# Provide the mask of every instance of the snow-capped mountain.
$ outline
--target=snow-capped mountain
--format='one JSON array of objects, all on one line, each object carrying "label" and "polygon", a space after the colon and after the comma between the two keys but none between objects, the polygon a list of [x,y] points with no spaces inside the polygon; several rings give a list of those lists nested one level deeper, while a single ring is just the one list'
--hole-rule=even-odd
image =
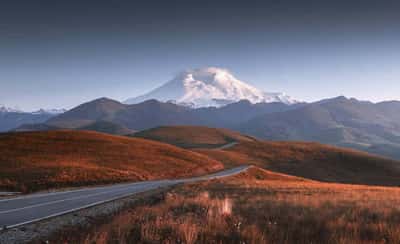
[{"label": "snow-capped mountain", "polygon": [[0,113],[21,113],[37,115],[40,114],[48,114],[55,115],[63,113],[67,111],[66,109],[40,109],[36,111],[30,112],[24,111],[16,108],[8,107],[4,105],[0,104]]},{"label": "snow-capped mountain", "polygon": [[22,113],[24,112],[20,110],[15,108],[7,107],[4,105],[0,104],[0,113]]},{"label": "snow-capped mountain", "polygon": [[54,115],[61,114],[67,111],[66,109],[40,109],[31,113],[34,114],[50,114]]},{"label": "snow-capped mountain", "polygon": [[196,69],[183,72],[178,75],[173,79],[160,87],[144,95],[126,100],[125,103],[130,104],[136,104],[151,99],[156,99],[163,102],[172,102],[177,104],[195,107],[209,107],[213,106],[218,107],[243,100],[247,100],[253,103],[263,103],[280,102],[288,104],[298,103],[297,101],[282,93],[268,93],[260,90],[236,78],[228,70],[214,67],[207,67],[209,68]]},{"label": "snow-capped mountain", "polygon": [[12,130],[18,128],[23,125],[39,124],[44,122],[53,117],[61,113],[65,112],[65,110],[47,110],[41,109],[37,111],[31,112],[26,112],[15,108],[11,108],[0,104],[0,132]]}]

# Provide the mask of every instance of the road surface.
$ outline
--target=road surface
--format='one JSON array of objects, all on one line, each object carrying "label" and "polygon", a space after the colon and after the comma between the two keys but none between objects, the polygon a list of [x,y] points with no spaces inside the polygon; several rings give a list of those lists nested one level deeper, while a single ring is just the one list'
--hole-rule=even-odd
[{"label": "road surface", "polygon": [[100,204],[135,194],[163,187],[171,186],[181,183],[195,182],[199,181],[231,176],[247,170],[249,166],[239,167],[204,176],[184,179],[172,180],[166,180],[148,181],[99,187],[94,187],[76,190],[48,193],[41,193],[28,195],[15,198],[0,200],[0,227],[5,227],[10,228],[71,212],[81,209]]},{"label": "road surface", "polygon": [[230,143],[229,143],[225,145],[221,146],[215,149],[217,149],[222,150],[231,148],[232,147],[238,144],[238,142],[232,142]]}]

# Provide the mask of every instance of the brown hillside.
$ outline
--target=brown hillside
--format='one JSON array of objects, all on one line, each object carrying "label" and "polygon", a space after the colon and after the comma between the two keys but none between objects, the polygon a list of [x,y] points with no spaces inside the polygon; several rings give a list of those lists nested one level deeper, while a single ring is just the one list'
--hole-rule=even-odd
[{"label": "brown hillside", "polygon": [[275,181],[278,182],[293,183],[291,182],[304,183],[317,183],[321,184],[320,182],[311,180],[304,178],[289,175],[280,173],[278,173],[267,170],[254,166],[245,171],[238,174],[234,176],[220,179],[218,181],[226,183],[236,183],[242,185],[242,186],[250,183],[254,184],[257,182],[262,182],[266,181],[271,182]]},{"label": "brown hillside", "polygon": [[144,138],[163,142],[185,148],[212,148],[219,147],[232,142],[239,141],[252,141],[253,139],[249,137],[240,134],[240,133],[226,129],[221,129],[198,126],[163,126],[139,132],[133,135],[136,137]]},{"label": "brown hillside", "polygon": [[257,141],[245,141],[229,149],[221,150],[199,149],[195,151],[208,155],[228,165],[251,164],[277,172],[293,175],[321,181],[373,185],[383,185],[396,186],[400,185],[400,162],[379,157],[362,152],[314,143],[298,142],[279,142]]},{"label": "brown hillside", "polygon": [[[400,162],[383,158],[362,152],[315,143],[299,142],[276,142],[257,140],[229,130],[215,129],[203,127],[196,127],[186,126],[184,127],[162,127],[144,132],[149,138],[178,145],[182,144],[186,145],[197,145],[195,151],[205,154],[225,164],[225,166],[231,166],[243,164],[253,164],[263,168],[282,173],[321,181],[373,185],[383,185],[396,186],[400,185]],[[234,141],[239,142],[235,146],[223,150],[215,149],[210,149],[210,145],[218,145],[225,144]],[[198,148],[202,145],[206,145],[204,148]]]},{"label": "brown hillside", "polygon": [[204,155],[166,144],[143,139],[123,137],[85,131],[48,131],[46,132],[32,132],[0,134],[0,188],[6,190],[31,191],[56,187],[61,187],[131,181],[161,178],[171,178],[203,174],[223,168],[222,164]]}]

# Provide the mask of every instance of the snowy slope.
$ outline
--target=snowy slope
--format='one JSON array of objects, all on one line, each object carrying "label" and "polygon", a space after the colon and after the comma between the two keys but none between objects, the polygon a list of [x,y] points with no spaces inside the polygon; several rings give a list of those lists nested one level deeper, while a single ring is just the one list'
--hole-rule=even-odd
[{"label": "snowy slope", "polygon": [[23,113],[22,111],[15,108],[6,107],[5,105],[0,104],[0,113]]},{"label": "snowy slope", "polygon": [[63,113],[67,111],[66,109],[40,109],[36,111],[31,112],[27,112],[16,108],[8,107],[4,105],[0,104],[0,113],[12,113],[31,114],[35,115],[46,114],[50,114],[55,115]]},{"label": "snowy slope", "polygon": [[214,67],[207,67],[209,68],[198,69],[182,72],[172,80],[150,92],[142,96],[126,100],[125,103],[129,104],[133,104],[145,101],[151,99],[156,99],[163,102],[172,102],[183,105],[194,107],[207,107],[214,106],[219,107],[224,105],[242,100],[248,100],[252,103],[271,102],[282,102],[288,104],[297,103],[291,98],[281,93],[266,93],[234,77],[228,70]]},{"label": "snowy slope", "polygon": [[66,109],[40,109],[38,110],[30,113],[35,114],[50,114],[54,115],[61,114],[67,111]]}]

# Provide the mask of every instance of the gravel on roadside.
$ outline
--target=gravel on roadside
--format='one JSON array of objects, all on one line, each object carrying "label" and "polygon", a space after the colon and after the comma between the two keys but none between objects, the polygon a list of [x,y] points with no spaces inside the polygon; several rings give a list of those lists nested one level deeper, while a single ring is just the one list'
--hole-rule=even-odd
[{"label": "gravel on roadside", "polygon": [[51,239],[59,233],[67,229],[79,227],[83,229],[88,229],[98,221],[110,218],[119,212],[128,208],[131,208],[146,201],[156,201],[163,196],[164,193],[173,187],[165,187],[159,189],[137,194],[124,198],[109,202],[96,206],[59,216],[37,222],[14,228],[0,230],[0,244],[41,243],[51,243]]}]

